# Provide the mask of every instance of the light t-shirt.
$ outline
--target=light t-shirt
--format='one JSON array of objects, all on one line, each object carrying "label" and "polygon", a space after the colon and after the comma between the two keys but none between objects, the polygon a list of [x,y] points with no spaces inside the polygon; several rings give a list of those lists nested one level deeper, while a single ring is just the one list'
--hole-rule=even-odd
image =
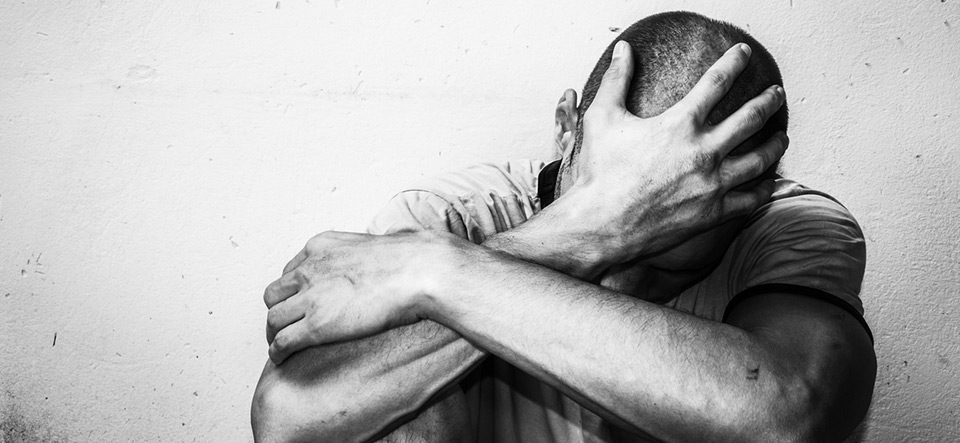
[{"label": "light t-shirt", "polygon": [[[752,214],[715,269],[705,278],[664,305],[706,319],[722,321],[730,308],[744,298],[770,291],[786,292],[817,297],[836,304],[854,315],[868,331],[859,294],[865,266],[865,244],[860,227],[849,211],[827,194],[812,190],[790,180],[778,178],[771,200]],[[543,194],[544,187],[552,190],[556,168],[539,161],[522,160],[495,164],[484,164],[428,179],[416,187],[397,194],[369,225],[368,232],[375,234],[427,229],[450,232],[479,244],[491,235],[508,230],[537,213],[551,198]],[[554,389],[492,355],[461,384],[470,402],[472,419],[480,443],[581,442],[644,441],[621,435],[595,415]]]}]

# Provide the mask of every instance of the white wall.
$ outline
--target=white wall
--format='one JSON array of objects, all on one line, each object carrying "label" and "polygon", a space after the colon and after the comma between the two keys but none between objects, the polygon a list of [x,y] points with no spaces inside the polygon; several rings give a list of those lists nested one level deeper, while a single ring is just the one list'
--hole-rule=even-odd
[{"label": "white wall", "polygon": [[362,2],[310,0],[121,2],[4,2],[0,8],[0,442],[250,441],[247,407],[266,353],[262,289],[311,235],[330,228],[357,230],[394,192],[423,175],[484,160],[549,155],[553,107],[565,87],[579,88],[613,31],[653,12],[683,7],[746,27],[777,56],[784,73],[792,117],[792,147],[784,161],[789,176],[838,196],[861,221],[868,240],[868,267],[862,296],[876,339],[879,368],[873,407],[862,435],[865,442],[960,440],[960,300],[960,196],[958,152],[960,9],[956,0],[898,2],[725,1],[571,2]]}]

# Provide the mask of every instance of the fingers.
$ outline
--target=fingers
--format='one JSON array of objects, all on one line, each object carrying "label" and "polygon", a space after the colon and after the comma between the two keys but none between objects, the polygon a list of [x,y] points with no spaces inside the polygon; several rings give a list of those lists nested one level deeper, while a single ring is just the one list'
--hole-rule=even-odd
[{"label": "fingers", "polygon": [[289,298],[276,304],[269,309],[267,317],[267,325],[266,330],[267,340],[268,344],[273,342],[278,332],[284,328],[305,317],[305,313],[304,304],[306,299],[302,295]]},{"label": "fingers", "polygon": [[739,43],[726,51],[705,73],[693,88],[676,106],[690,111],[701,124],[706,121],[707,117],[716,104],[726,95],[735,80],[746,66],[751,54],[751,48],[744,43]]},{"label": "fingers", "polygon": [[286,264],[282,271],[282,275],[284,275],[295,269],[297,267],[309,256],[308,251],[304,248],[292,259]]},{"label": "fingers", "polygon": [[742,184],[759,177],[781,158],[789,144],[789,139],[784,132],[779,132],[762,144],[740,155],[725,157],[721,165],[720,174],[723,189],[732,189]]},{"label": "fingers", "polygon": [[277,333],[274,339],[271,343],[268,351],[270,359],[277,365],[281,364],[284,360],[292,354],[309,346],[309,339],[311,333],[306,319],[302,319],[288,326]]},{"label": "fingers", "polygon": [[602,79],[596,95],[589,109],[625,110],[625,101],[634,69],[631,49],[629,44],[624,41],[618,41],[615,45],[611,62]]},{"label": "fingers", "polygon": [[721,153],[725,155],[752,136],[764,126],[769,118],[775,114],[784,103],[785,95],[783,88],[778,85],[773,85],[749,101],[722,122],[715,126],[710,132],[710,137],[717,141],[717,145],[721,147]]},{"label": "fingers", "polygon": [[265,290],[263,297],[265,303],[268,309],[280,302],[297,293],[301,287],[301,281],[297,278],[295,273],[287,272],[279,279],[269,284]]},{"label": "fingers", "polygon": [[774,180],[764,180],[755,187],[740,191],[733,191],[729,192],[724,196],[723,205],[723,213],[721,216],[721,221],[749,215],[761,206],[768,202],[774,190]]},{"label": "fingers", "polygon": [[330,249],[331,245],[338,241],[355,239],[359,234],[331,231],[326,231],[311,238],[295,257],[288,262],[283,269],[281,278],[268,286],[264,294],[264,301],[268,308],[280,301],[294,294],[300,289],[298,280],[289,274],[312,256],[325,254]]}]

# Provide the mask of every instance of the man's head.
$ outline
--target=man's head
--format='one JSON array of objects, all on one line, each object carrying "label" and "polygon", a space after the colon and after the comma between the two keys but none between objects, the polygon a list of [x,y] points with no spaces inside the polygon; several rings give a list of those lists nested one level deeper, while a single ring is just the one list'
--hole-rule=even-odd
[{"label": "man's head", "polygon": [[[574,182],[577,162],[582,143],[582,116],[592,103],[604,73],[608,69],[615,41],[624,40],[631,45],[635,68],[626,101],[626,109],[640,117],[652,117],[660,114],[678,102],[689,92],[710,66],[735,44],[743,42],[752,47],[752,55],[747,66],[708,117],[708,124],[717,124],[770,86],[783,83],[778,66],[767,50],[743,30],[733,25],[688,12],[668,12],[644,18],[628,28],[609,45],[597,63],[584,87],[579,107],[571,90],[566,93],[557,108],[557,141],[565,153],[556,189],[558,194],[565,192]],[[671,250],[645,260],[644,264],[671,271],[686,271],[716,263],[740,226],[741,219],[706,232]],[[737,148],[734,153],[745,151],[766,140],[776,132],[787,130],[787,109],[785,105],[765,123],[764,128]],[[766,175],[775,174],[776,165]]]}]

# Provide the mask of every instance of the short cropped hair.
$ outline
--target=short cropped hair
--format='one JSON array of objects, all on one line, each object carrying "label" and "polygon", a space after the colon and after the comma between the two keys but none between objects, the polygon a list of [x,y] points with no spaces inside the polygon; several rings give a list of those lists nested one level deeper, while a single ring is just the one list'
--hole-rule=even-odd
[{"label": "short cropped hair", "polygon": [[[694,86],[710,66],[735,44],[743,42],[751,46],[752,54],[747,66],[737,78],[724,98],[714,108],[706,120],[710,125],[719,123],[761,92],[774,84],[782,85],[782,78],[776,62],[770,53],[743,29],[729,23],[708,18],[692,12],[678,11],[657,14],[642,19],[625,30],[607,48],[600,58],[584,86],[579,107],[581,115],[588,109],[595,97],[604,73],[608,68],[615,43],[620,40],[628,42],[631,48],[635,67],[626,102],[627,109],[635,115],[645,118],[659,115],[682,99]],[[750,140],[755,143],[764,141],[779,131],[787,131],[788,111],[785,103]],[[578,155],[582,140],[582,126],[575,144],[574,158]]]}]

